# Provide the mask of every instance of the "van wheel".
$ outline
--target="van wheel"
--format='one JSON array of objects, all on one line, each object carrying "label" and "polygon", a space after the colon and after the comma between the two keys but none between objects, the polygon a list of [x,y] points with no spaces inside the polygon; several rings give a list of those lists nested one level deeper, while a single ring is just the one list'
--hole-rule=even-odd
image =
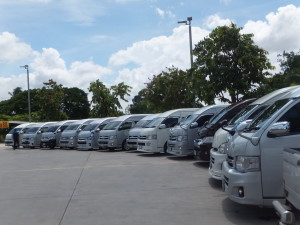
[{"label": "van wheel", "polygon": [[167,154],[167,141],[164,145],[164,153]]},{"label": "van wheel", "polygon": [[201,160],[208,161],[210,160],[210,152],[207,150],[203,150],[205,151],[200,151],[199,153],[199,157]]},{"label": "van wheel", "polygon": [[54,143],[49,143],[49,147],[50,149],[54,149],[55,145]]},{"label": "van wheel", "polygon": [[125,139],[122,143],[122,150],[124,151],[128,150],[127,145],[127,143]]}]

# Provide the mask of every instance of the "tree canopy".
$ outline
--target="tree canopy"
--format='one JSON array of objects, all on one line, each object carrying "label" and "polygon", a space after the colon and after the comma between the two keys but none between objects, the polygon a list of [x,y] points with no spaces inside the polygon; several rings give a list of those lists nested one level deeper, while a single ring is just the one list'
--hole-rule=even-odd
[{"label": "tree canopy", "polygon": [[[209,104],[213,103],[215,98],[219,99],[220,101],[233,103],[239,101],[242,96],[266,82],[266,78],[270,75],[269,70],[274,68],[270,63],[267,57],[268,52],[257,46],[252,39],[253,34],[241,34],[242,29],[233,24],[229,26],[221,26],[216,28],[205,38],[196,45],[193,53],[196,57],[196,58],[193,68],[194,70],[193,75],[194,83],[196,86],[195,91],[201,100]],[[225,96],[228,92],[229,97]]]}]

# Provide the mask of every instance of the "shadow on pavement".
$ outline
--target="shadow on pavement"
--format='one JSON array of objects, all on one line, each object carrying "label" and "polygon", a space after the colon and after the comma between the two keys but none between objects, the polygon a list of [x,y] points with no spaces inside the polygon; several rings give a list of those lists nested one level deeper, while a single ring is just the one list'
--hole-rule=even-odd
[{"label": "shadow on pavement", "polygon": [[195,161],[194,157],[192,156],[170,156],[166,158],[168,159],[178,161]]},{"label": "shadow on pavement", "polygon": [[137,156],[146,157],[150,157],[148,158],[155,157],[162,157],[170,154],[164,153],[142,153],[137,155]]},{"label": "shadow on pavement", "polygon": [[208,169],[209,165],[209,162],[205,161],[201,162],[203,161],[199,161],[192,164],[195,165],[193,166],[200,168],[204,168]]},{"label": "shadow on pavement", "polygon": [[208,181],[209,185],[214,189],[222,191],[222,181],[220,180],[212,179],[214,178],[209,178]]}]

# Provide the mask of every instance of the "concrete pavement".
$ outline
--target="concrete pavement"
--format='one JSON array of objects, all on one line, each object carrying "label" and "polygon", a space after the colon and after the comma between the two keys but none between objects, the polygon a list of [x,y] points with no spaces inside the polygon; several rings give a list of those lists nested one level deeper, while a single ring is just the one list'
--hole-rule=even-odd
[{"label": "concrete pavement", "polygon": [[0,225],[7,225],[184,225],[207,224],[221,225],[238,224],[268,224],[273,225],[277,224],[278,219],[273,210],[241,205],[231,202],[221,190],[221,183],[209,178],[207,163],[196,162],[192,158],[163,155],[144,154],[136,152],[107,152],[64,150],[19,149],[15,150],[0,143]]}]

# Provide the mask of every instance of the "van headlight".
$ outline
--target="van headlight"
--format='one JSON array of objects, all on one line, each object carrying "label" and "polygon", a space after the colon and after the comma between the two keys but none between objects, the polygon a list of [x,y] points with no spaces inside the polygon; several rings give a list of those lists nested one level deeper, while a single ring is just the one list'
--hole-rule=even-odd
[{"label": "van headlight", "polygon": [[157,135],[148,135],[147,138],[147,140],[153,140],[157,139]]},{"label": "van headlight", "polygon": [[181,141],[185,140],[187,136],[186,136],[181,135],[177,137],[177,141],[181,142]]},{"label": "van headlight", "polygon": [[117,136],[115,135],[111,135],[110,137],[109,135],[109,140],[112,140],[117,138]]},{"label": "van headlight", "polygon": [[236,158],[236,162],[235,164],[236,170],[240,172],[250,172],[259,171],[260,169],[260,161],[259,157],[251,156],[252,157],[243,156],[239,156]]},{"label": "van headlight", "polygon": [[71,140],[73,140],[75,138],[72,136],[68,138]]},{"label": "van headlight", "polygon": [[227,152],[227,145],[228,147],[227,143],[224,143],[220,145],[218,149],[218,152],[222,154],[226,154]]}]

